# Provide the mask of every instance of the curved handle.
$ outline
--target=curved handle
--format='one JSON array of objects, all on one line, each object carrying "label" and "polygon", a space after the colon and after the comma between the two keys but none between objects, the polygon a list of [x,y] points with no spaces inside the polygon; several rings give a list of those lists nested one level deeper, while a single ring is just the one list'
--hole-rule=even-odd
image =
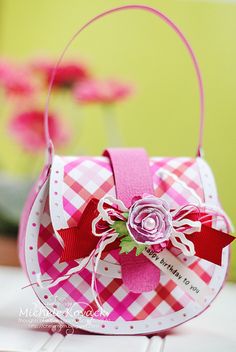
[{"label": "curved handle", "polygon": [[178,27],[165,15],[156,9],[145,5],[123,5],[125,6],[116,7],[101,13],[94,17],[86,23],[74,34],[65,47],[60,56],[56,64],[52,73],[47,97],[46,104],[44,119],[45,138],[50,160],[53,152],[53,144],[50,137],[49,130],[48,121],[49,103],[57,69],[69,47],[79,34],[85,30],[89,26],[93,23],[102,18],[113,13],[125,10],[141,10],[146,11],[155,15],[162,20],[173,29],[180,39],[186,48],[189,54],[193,64],[195,71],[198,83],[200,103],[200,117],[199,136],[196,156],[202,156],[203,131],[204,125],[204,93],[201,72],[195,55],[188,41],[184,35]]}]

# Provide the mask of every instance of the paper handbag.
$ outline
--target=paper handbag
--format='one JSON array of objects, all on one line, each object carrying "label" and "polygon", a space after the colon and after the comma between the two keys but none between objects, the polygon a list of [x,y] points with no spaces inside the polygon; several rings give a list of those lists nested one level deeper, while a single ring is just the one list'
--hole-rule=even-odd
[{"label": "paper handbag", "polygon": [[[219,203],[215,182],[211,169],[201,155],[204,115],[204,98],[201,74],[196,58],[190,45],[180,29],[167,17],[156,9],[142,5],[128,5],[112,9],[98,15],[83,26],[74,36],[65,49],[56,66],[52,76],[45,116],[45,133],[47,144],[48,160],[37,183],[31,193],[24,209],[20,228],[19,245],[21,263],[38,298],[48,310],[66,324],[95,333],[112,334],[149,334],[169,329],[198,315],[206,309],[214,299],[222,287],[226,276],[229,258],[229,245],[232,241],[230,221]],[[89,25],[101,18],[112,13],[129,9],[144,10],[158,17],[174,30],[183,43],[192,61],[196,73],[200,95],[200,134],[196,157],[148,157],[144,149],[107,149],[100,157],[70,157],[54,155],[48,127],[48,107],[50,95],[56,71],[69,44]]]}]

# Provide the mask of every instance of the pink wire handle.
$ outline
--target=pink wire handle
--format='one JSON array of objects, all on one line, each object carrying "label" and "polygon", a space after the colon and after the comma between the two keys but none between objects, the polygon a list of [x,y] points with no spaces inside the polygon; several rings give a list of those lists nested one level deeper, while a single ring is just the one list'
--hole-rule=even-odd
[{"label": "pink wire handle", "polygon": [[204,92],[201,72],[199,66],[198,62],[192,48],[184,35],[180,29],[165,15],[161,12],[154,8],[144,5],[126,5],[114,8],[113,8],[97,15],[90,20],[81,27],[72,37],[66,45],[59,58],[54,68],[52,73],[47,96],[45,112],[44,119],[44,126],[46,143],[49,155],[49,162],[52,156],[53,150],[53,144],[50,137],[48,122],[49,104],[53,85],[55,78],[56,72],[65,54],[72,43],[77,37],[77,36],[93,23],[102,18],[113,13],[125,10],[141,10],[146,11],[155,15],[164,21],[168,25],[172,28],[179,37],[182,42],[185,46],[189,54],[193,64],[197,78],[199,91],[200,105],[200,122],[198,143],[196,156],[202,156],[203,133],[204,125]]}]

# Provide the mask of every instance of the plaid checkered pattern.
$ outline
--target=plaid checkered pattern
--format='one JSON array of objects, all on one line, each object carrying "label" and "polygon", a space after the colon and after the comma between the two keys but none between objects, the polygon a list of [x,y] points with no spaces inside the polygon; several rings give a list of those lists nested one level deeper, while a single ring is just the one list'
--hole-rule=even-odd
[{"label": "plaid checkered pattern", "polygon": [[[142,320],[150,316],[154,318],[167,315],[180,310],[188,305],[191,299],[188,295],[162,272],[160,283],[155,291],[147,292],[140,294],[129,292],[123,284],[121,279],[98,275],[97,282],[99,296],[104,308],[109,314],[109,321],[123,320],[128,321]],[[69,226],[76,225],[90,197],[100,198],[107,194],[115,196],[115,190],[114,181],[110,164],[107,158],[83,158],[61,158],[64,166],[64,178],[62,187],[64,215]],[[166,199],[173,208],[192,202],[192,194],[187,190],[169,174],[161,172],[166,170],[175,175],[197,193],[199,197],[203,199],[203,192],[198,167],[194,159],[186,158],[151,158],[150,164],[156,196]],[[59,263],[62,248],[54,234],[47,199],[41,224],[38,243],[38,256],[43,279],[52,278],[54,279],[66,273],[68,269],[76,265],[76,262],[64,263]],[[97,308],[93,300],[90,287],[91,281],[91,274],[87,269],[83,269],[80,273],[50,289],[60,302],[76,302],[85,312],[92,309],[96,312]],[[170,250],[175,254],[205,282],[209,282],[214,270],[214,265],[206,261],[195,258],[187,258],[174,248]],[[119,261],[118,251],[114,250],[103,257],[106,261],[115,263]]]}]

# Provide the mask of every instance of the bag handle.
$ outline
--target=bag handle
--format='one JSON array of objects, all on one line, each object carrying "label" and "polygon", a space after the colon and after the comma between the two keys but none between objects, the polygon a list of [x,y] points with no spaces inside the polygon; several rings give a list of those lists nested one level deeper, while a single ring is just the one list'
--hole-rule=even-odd
[{"label": "bag handle", "polygon": [[70,46],[79,35],[82,32],[93,23],[100,19],[113,13],[119,12],[125,10],[143,10],[155,15],[165,22],[169,27],[171,27],[178,36],[186,48],[192,61],[195,71],[198,83],[199,94],[200,102],[200,121],[198,143],[196,155],[198,156],[202,156],[203,133],[204,125],[204,92],[201,72],[199,66],[198,62],[192,48],[184,35],[174,22],[170,19],[164,14],[158,10],[149,6],[143,5],[132,5],[126,5],[110,9],[103,12],[97,15],[91,19],[86,23],[79,29],[74,34],[66,45],[59,58],[53,70],[50,81],[46,103],[44,119],[44,127],[46,143],[48,154],[48,160],[50,164],[53,153],[53,145],[52,141],[50,137],[48,121],[49,108],[49,104],[56,73],[59,66],[62,61],[65,54]]}]

